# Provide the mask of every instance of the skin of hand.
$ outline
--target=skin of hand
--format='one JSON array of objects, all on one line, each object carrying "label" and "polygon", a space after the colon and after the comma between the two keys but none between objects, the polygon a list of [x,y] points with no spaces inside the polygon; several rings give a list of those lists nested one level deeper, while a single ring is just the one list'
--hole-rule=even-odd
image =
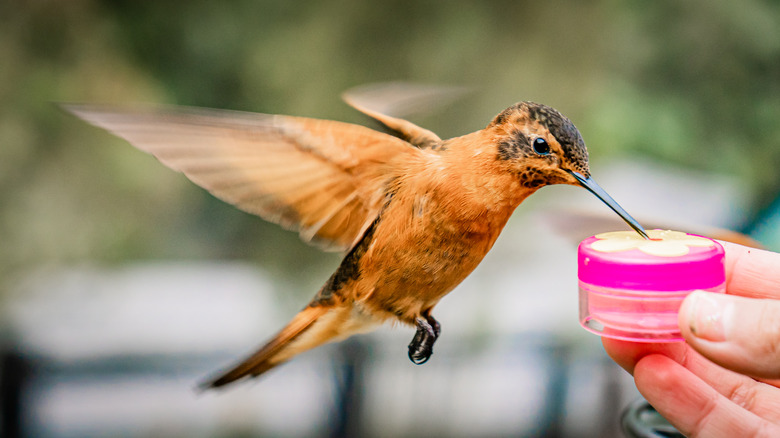
[{"label": "skin of hand", "polygon": [[603,338],[603,345],[611,358],[634,376],[637,388],[650,404],[684,435],[694,437],[780,437],[780,254],[722,242],[726,252],[726,294],[694,292],[684,300],[679,313],[679,324],[686,343],[637,343]]}]

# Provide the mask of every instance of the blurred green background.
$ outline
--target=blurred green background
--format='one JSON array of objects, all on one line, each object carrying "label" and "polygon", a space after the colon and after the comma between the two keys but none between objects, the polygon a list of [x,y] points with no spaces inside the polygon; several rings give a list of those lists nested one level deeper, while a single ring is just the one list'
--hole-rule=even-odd
[{"label": "blurred green background", "polygon": [[[593,169],[606,162],[642,159],[690,170],[690,175],[725,174],[751,197],[735,208],[743,218],[741,227],[772,249],[780,248],[780,1],[567,1],[313,1],[160,2],[76,0],[0,1],[0,298],[23,290],[26,279],[46,276],[47,268],[96,266],[109,271],[138,261],[174,271],[165,261],[204,261],[242,261],[271,277],[277,306],[264,306],[265,314],[284,319],[309,298],[340,260],[301,243],[297,235],[230,207],[124,142],[57,109],[56,102],[151,103],[190,105],[325,118],[365,124],[367,119],[340,101],[339,94],[352,87],[374,82],[399,81],[468,87],[472,92],[456,103],[412,120],[447,138],[482,128],[500,111],[517,101],[530,100],[553,106],[575,121],[588,144]],[[444,360],[402,372],[416,376],[399,385],[377,373],[405,405],[409,386],[424,392],[429,379],[449,389],[454,379],[442,372],[487,357],[481,349],[500,339],[484,321],[485,334],[468,328],[461,319],[446,326],[474,332],[474,339],[448,331],[450,344],[440,343]],[[558,357],[559,339],[543,345],[561,372],[584,363],[594,366],[573,371],[572,383],[586,398],[575,403],[587,409],[599,396],[587,385],[616,386],[593,378],[593,369],[609,371],[604,375],[627,377],[604,357],[594,336],[587,342],[564,340],[566,352],[581,347],[587,354]],[[75,309],[92,304],[90,289],[81,302],[60,291],[33,301],[34,325],[64,316],[63,327],[83,325],[89,333],[101,330]],[[267,379],[261,388],[234,391],[219,400],[232,403],[224,412],[255,418],[262,409],[244,402],[241,394],[274,397],[290,380],[301,384],[291,394],[322,389],[322,381],[309,385],[290,363],[291,380]],[[517,275],[518,283],[490,283],[505,266],[486,262],[494,268],[472,282],[472,297],[460,302],[469,312],[483,294],[546,293],[547,282]],[[510,221],[510,241],[492,261],[527,257],[529,269],[554,266],[564,256],[539,257],[537,248],[511,247],[523,237]],[[496,388],[508,387],[536,353],[512,345],[496,354],[496,364],[510,364]],[[511,306],[534,309],[543,301],[538,294],[486,305],[482,315],[519,319]],[[181,392],[181,400],[192,400],[188,385],[205,371],[237,355],[232,349],[210,363],[189,363],[191,375],[162,389]],[[110,321],[131,296],[99,283],[117,298],[91,310]],[[576,286],[562,286],[548,307],[574,310]],[[405,366],[405,331],[399,331],[390,356],[375,355],[374,370],[392,356]],[[174,297],[158,315],[165,325],[191,303]],[[219,411],[199,398],[181,410],[194,419]],[[377,391],[378,418],[397,421],[385,411],[388,391]],[[533,384],[550,366],[543,361],[526,376]],[[621,397],[601,397],[615,417]],[[140,313],[161,306],[142,295]],[[476,382],[474,369],[467,368],[460,382]],[[464,349],[447,361],[446,344]],[[144,323],[120,319],[129,333]],[[541,192],[516,214],[533,211]],[[527,334],[510,333],[516,345],[525,345]],[[39,385],[54,391],[61,387],[44,378]],[[520,399],[536,403],[530,392],[517,391]],[[584,422],[599,424],[601,416],[588,414]],[[527,324],[544,330],[556,321]],[[109,334],[103,342],[126,348]],[[13,306],[12,299],[0,299],[0,309]],[[554,373],[553,385],[568,385]],[[145,400],[148,394],[143,386],[136,399]],[[568,330],[579,332],[573,315]],[[129,355],[116,360],[121,371]],[[76,399],[64,397],[61,405],[68,406]],[[555,415],[549,415],[551,426],[560,423]],[[213,347],[194,337],[191,343]],[[157,280],[152,274],[142,290]],[[379,351],[382,342],[367,343]],[[515,409],[497,398],[495,404]],[[85,386],[79,376],[73,387]],[[191,325],[199,322],[182,313]]]},{"label": "blurred green background", "polygon": [[339,93],[355,85],[390,80],[469,86],[474,92],[455,105],[416,121],[447,137],[481,128],[501,109],[519,100],[535,100],[558,108],[578,125],[589,146],[593,163],[608,156],[641,154],[700,169],[733,174],[755,189],[754,211],[762,210],[777,196],[780,181],[780,3],[765,1],[595,1],[391,2],[331,1],[264,2],[186,2],[82,1],[5,1],[0,6],[0,276],[4,281],[32,266],[95,260],[108,263],[141,258],[223,258],[252,259],[284,277],[288,266],[320,266],[325,273],[337,260],[299,243],[295,236],[220,203],[182,178],[120,141],[59,111],[53,102],[148,102],[181,104],[298,115],[364,122],[364,118],[339,101]]}]

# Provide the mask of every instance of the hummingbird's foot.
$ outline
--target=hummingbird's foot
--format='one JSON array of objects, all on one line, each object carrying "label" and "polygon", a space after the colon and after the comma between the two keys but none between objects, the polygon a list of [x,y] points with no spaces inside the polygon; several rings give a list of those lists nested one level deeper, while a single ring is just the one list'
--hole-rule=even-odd
[{"label": "hummingbird's foot", "polygon": [[433,352],[432,349],[434,344],[440,333],[440,324],[428,314],[425,318],[416,318],[417,330],[413,339],[408,347],[408,352],[410,360],[414,363],[418,365],[422,364],[428,361]]}]

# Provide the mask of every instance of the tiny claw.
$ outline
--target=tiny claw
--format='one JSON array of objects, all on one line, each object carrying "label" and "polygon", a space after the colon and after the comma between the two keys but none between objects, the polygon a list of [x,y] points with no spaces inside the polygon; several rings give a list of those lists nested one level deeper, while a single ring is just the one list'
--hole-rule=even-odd
[{"label": "tiny claw", "polygon": [[435,325],[432,325],[428,320],[421,318],[416,318],[417,330],[413,339],[408,347],[408,356],[413,363],[420,365],[428,361],[433,353],[432,348],[437,338],[440,331],[439,323],[434,320]]},{"label": "tiny claw", "polygon": [[432,351],[421,351],[413,352],[410,348],[409,357],[412,362],[417,365],[421,365],[427,362],[432,354]]},{"label": "tiny claw", "polygon": [[432,343],[425,342],[417,344],[413,341],[409,346],[409,358],[414,364],[419,365],[426,363],[430,358],[433,353],[432,348]]}]

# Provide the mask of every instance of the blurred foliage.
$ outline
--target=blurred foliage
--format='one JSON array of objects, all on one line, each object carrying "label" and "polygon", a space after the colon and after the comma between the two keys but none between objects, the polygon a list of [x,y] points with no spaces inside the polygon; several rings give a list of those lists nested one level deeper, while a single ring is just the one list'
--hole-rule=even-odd
[{"label": "blurred foliage", "polygon": [[[355,0],[303,1],[159,2],[76,0],[65,2],[35,0],[0,3],[0,279],[7,279],[27,268],[49,263],[110,262],[154,258],[249,258],[288,280],[319,282],[338,261],[298,242],[297,236],[227,206],[125,143],[60,112],[52,102],[63,101],[172,103],[300,115],[364,122],[363,118],[338,101],[339,93],[354,85],[390,80],[472,86],[476,92],[455,106],[417,121],[447,137],[480,128],[504,107],[523,99],[553,105],[575,121],[590,146],[593,162],[614,154],[639,153],[698,168],[736,175],[759,192],[756,210],[777,196],[780,182],[780,3],[765,1],[561,1],[425,2],[411,1],[366,2]],[[300,279],[302,266],[316,273],[315,280]]]}]

